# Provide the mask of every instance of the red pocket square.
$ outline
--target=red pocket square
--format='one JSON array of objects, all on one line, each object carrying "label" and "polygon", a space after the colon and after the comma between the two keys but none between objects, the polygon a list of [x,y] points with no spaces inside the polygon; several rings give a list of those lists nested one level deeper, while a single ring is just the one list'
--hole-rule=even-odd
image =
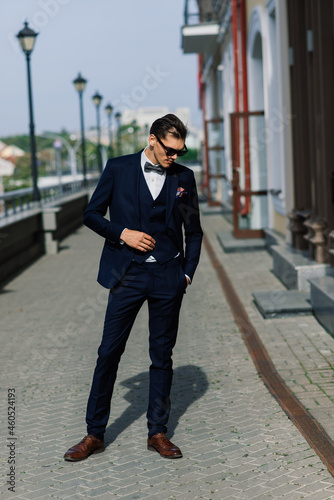
[{"label": "red pocket square", "polygon": [[178,187],[177,190],[176,194],[176,198],[181,197],[188,194],[188,193],[184,188],[180,187]]}]

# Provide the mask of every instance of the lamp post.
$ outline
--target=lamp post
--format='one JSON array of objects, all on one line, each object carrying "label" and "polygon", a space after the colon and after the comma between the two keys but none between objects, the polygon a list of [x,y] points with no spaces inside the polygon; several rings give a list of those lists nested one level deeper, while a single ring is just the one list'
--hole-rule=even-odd
[{"label": "lamp post", "polygon": [[138,138],[137,134],[138,130],[137,121],[135,118],[132,123],[133,129],[134,129],[133,133],[133,137],[134,153],[138,152],[137,151],[138,145]]},{"label": "lamp post", "polygon": [[62,185],[62,174],[61,157],[61,153],[63,145],[61,140],[60,139],[56,139],[53,144],[53,148],[55,149],[56,155],[56,164],[58,180],[59,188],[59,193],[61,197],[63,192]]},{"label": "lamp post", "polygon": [[146,123],[144,127],[145,129],[145,139],[146,143],[148,141],[149,133],[149,124]]},{"label": "lamp post", "polygon": [[102,173],[103,167],[102,163],[101,144],[101,137],[100,116],[100,105],[103,97],[97,92],[92,96],[92,98],[96,108],[97,118],[97,143],[98,161],[98,165],[101,173]]},{"label": "lamp post", "polygon": [[105,107],[105,109],[108,119],[108,125],[109,139],[109,143],[110,157],[114,156],[113,155],[112,136],[112,117],[113,107],[109,104],[108,103]]},{"label": "lamp post", "polygon": [[41,198],[38,186],[38,176],[36,152],[36,148],[35,131],[33,109],[32,88],[31,81],[30,60],[30,56],[33,50],[36,38],[38,34],[28,27],[28,23],[24,22],[24,28],[16,35],[19,41],[22,49],[26,56],[27,66],[28,92],[30,125],[30,142],[31,162],[33,185],[33,198],[34,202],[39,202]]},{"label": "lamp post", "polygon": [[122,153],[121,148],[121,135],[120,131],[121,119],[121,114],[122,113],[118,112],[115,114],[115,118],[117,122],[117,144],[118,156],[121,156]]},{"label": "lamp post", "polygon": [[87,185],[87,168],[86,163],[85,140],[84,127],[83,104],[83,100],[82,98],[87,82],[79,73],[77,78],[73,82],[77,91],[79,95],[80,109],[81,136],[81,147],[82,155],[83,177],[83,182],[85,188]]}]

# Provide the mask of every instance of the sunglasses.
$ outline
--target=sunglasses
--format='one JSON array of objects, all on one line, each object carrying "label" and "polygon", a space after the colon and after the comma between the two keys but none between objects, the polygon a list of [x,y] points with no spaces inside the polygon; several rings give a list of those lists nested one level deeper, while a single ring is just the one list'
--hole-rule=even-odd
[{"label": "sunglasses", "polygon": [[160,144],[165,150],[167,156],[170,157],[175,155],[175,154],[180,157],[185,155],[188,151],[188,150],[185,144],[184,147],[182,150],[178,150],[171,148],[166,147],[163,143],[159,138],[158,136],[155,136],[158,141]]}]

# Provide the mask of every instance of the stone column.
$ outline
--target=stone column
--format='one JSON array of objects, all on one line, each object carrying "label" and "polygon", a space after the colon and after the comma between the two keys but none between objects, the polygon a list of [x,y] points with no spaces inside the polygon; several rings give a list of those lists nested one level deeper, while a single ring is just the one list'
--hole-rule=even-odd
[{"label": "stone column", "polygon": [[299,250],[303,250],[307,248],[307,245],[304,239],[304,236],[306,232],[306,228],[304,226],[305,217],[302,216],[297,210],[293,209],[288,215],[289,222],[288,227],[292,234],[292,246]]},{"label": "stone column", "polygon": [[327,238],[328,240],[328,250],[329,258],[329,262],[334,268],[334,230],[331,230],[328,234]]},{"label": "stone column", "polygon": [[308,250],[310,259],[314,259],[315,257],[315,249],[313,244],[312,243],[312,239],[314,236],[313,223],[316,218],[315,216],[311,216],[304,221],[304,225],[307,231],[307,232],[304,236],[304,240],[307,241],[308,245]]},{"label": "stone column", "polygon": [[310,239],[310,241],[314,246],[314,257],[317,263],[328,263],[327,239],[326,234],[327,224],[323,218],[317,216],[310,224],[314,234]]}]

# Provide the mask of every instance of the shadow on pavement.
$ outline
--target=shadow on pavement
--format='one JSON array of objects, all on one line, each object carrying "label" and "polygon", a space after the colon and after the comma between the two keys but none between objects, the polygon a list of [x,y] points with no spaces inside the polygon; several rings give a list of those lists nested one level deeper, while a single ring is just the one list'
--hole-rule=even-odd
[{"label": "shadow on pavement", "polygon": [[[184,365],[186,366],[177,367],[174,371],[172,391],[171,395],[172,407],[171,413],[168,425],[168,437],[172,437],[181,417],[193,403],[201,398],[207,390],[209,385],[206,374],[201,368],[193,365]],[[110,445],[117,437],[120,434],[147,411],[148,397],[149,372],[147,371],[125,380],[119,384],[129,389],[125,396],[125,398],[130,404],[125,411],[108,426],[105,436],[106,447]],[[111,420],[113,415],[111,410]]]}]

